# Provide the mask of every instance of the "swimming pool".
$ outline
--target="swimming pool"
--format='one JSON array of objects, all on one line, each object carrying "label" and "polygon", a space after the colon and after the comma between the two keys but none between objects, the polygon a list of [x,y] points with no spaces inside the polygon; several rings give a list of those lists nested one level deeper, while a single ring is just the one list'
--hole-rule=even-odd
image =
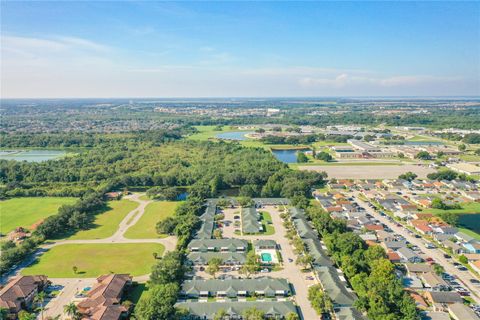
[{"label": "swimming pool", "polygon": [[261,256],[262,262],[272,262],[272,257],[270,253],[262,253]]}]

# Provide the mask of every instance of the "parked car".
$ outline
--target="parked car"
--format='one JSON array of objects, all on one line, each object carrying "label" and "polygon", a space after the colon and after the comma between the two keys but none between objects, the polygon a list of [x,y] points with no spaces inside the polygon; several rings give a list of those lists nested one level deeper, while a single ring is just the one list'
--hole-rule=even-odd
[{"label": "parked car", "polygon": [[442,255],[445,257],[443,258],[450,259],[451,257],[451,256],[447,254]]}]

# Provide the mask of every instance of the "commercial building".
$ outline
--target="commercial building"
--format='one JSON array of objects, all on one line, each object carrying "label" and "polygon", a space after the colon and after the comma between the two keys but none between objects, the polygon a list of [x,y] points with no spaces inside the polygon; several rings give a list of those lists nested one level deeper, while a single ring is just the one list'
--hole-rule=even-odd
[{"label": "commercial building", "polygon": [[462,163],[457,163],[447,164],[446,166],[451,169],[457,172],[469,175],[476,175],[480,174],[480,167],[470,163],[464,162],[460,162]]}]

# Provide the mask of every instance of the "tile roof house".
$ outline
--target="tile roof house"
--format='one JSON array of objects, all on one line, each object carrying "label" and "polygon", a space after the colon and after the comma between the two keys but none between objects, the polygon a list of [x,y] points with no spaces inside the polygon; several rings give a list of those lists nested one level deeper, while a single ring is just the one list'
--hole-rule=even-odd
[{"label": "tile roof house", "polygon": [[80,302],[77,306],[78,310],[82,315],[82,319],[89,320],[115,320],[119,319],[129,311],[125,307],[120,304],[126,287],[130,285],[132,281],[132,277],[127,274],[109,274],[97,277],[97,282],[94,286],[88,293],[86,299]]},{"label": "tile roof house", "polygon": [[401,258],[399,254],[395,252],[390,251],[388,252],[387,253],[387,258],[393,263],[399,263],[401,260]]},{"label": "tile roof house", "polygon": [[423,234],[432,234],[433,231],[428,222],[424,220],[411,220],[410,223],[417,231]]},{"label": "tile roof house", "polygon": [[34,276],[19,276],[14,278],[10,281],[2,288],[0,290],[0,307],[7,309],[10,314],[15,315],[23,309],[26,309],[30,307],[36,294],[42,291],[48,283],[47,277],[42,275],[38,275]]}]

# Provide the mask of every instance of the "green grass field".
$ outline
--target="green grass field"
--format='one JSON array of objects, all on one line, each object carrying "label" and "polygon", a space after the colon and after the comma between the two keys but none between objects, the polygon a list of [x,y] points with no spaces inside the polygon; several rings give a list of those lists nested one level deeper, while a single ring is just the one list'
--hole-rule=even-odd
[{"label": "green grass field", "polygon": [[266,212],[260,212],[261,216],[261,222],[264,227],[264,232],[257,234],[260,235],[273,235],[275,232],[274,228],[272,224],[272,219],[270,213]]},{"label": "green grass field", "polygon": [[71,204],[75,202],[76,198],[56,197],[24,197],[20,198],[15,198],[3,201],[0,202],[0,231],[2,234],[6,234],[19,226],[29,228],[34,224],[39,222],[49,216],[57,214],[58,208],[64,204]]},{"label": "green grass field", "polygon": [[472,230],[465,228],[460,227],[458,228],[461,232],[465,232],[464,233],[469,235],[480,241],[480,234],[479,234],[476,232]]},{"label": "green grass field", "polygon": [[220,131],[215,130],[216,126],[195,126],[195,127],[199,132],[195,134],[191,135],[187,137],[187,140],[191,140],[206,141],[210,139],[216,139],[215,137],[217,134],[229,132],[244,131],[253,131],[251,130],[240,130],[236,128],[232,128],[228,126],[223,126],[222,130]]},{"label": "green grass field", "polygon": [[124,219],[127,214],[136,208],[139,204],[135,202],[128,200],[123,199],[119,201],[112,201],[108,202],[109,210],[99,214],[95,218],[92,228],[86,230],[82,230],[71,236],[67,239],[101,239],[106,238],[111,236],[115,233],[119,226],[120,222]]},{"label": "green grass field", "polygon": [[[164,251],[164,246],[160,244],[150,243],[136,243],[134,244],[71,244],[61,245],[54,247],[42,255],[36,263],[27,268],[22,271],[22,275],[30,275],[43,274],[53,278],[79,278],[98,277],[99,275],[111,273],[127,273],[133,276],[145,275],[149,273],[155,261],[153,257],[153,252],[157,252],[160,257]],[[77,273],[73,273],[73,265],[78,268]]]},{"label": "green grass field", "polygon": [[151,203],[146,207],[145,212],[138,222],[126,230],[125,237],[131,239],[140,239],[159,238],[166,236],[157,234],[156,229],[156,224],[161,220],[173,215],[175,208],[182,202],[164,201],[156,201]]},{"label": "green grass field", "polygon": [[480,203],[476,202],[469,202],[471,203],[467,203],[461,204],[462,208],[460,209],[447,210],[437,209],[432,208],[426,209],[423,211],[426,213],[438,214],[447,212],[452,213],[461,214],[465,214],[480,213]]}]

